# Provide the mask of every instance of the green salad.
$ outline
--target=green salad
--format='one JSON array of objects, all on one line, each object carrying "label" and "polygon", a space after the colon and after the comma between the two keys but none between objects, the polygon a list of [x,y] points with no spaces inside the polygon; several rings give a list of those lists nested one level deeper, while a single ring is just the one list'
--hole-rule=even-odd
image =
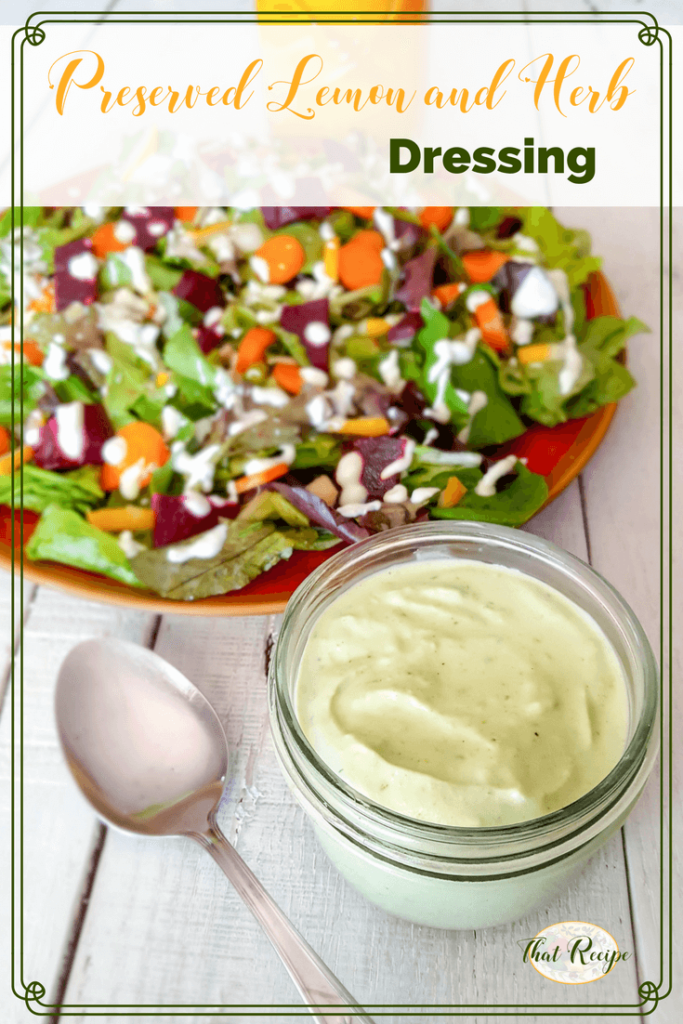
[{"label": "green salad", "polygon": [[[565,229],[546,208],[263,207],[257,208],[24,208],[22,232],[8,210],[0,223],[0,504],[16,503],[41,515],[25,549],[29,560],[65,563],[184,601],[238,590],[296,551],[320,551],[427,518],[475,519],[514,526],[527,521],[548,498],[546,479],[517,457],[515,443],[534,422],[551,427],[589,414],[624,395],[635,383],[618,357],[630,335],[647,329],[639,320],[586,315],[586,281],[600,267],[585,232]],[[15,253],[14,308],[11,299],[12,247]]]}]

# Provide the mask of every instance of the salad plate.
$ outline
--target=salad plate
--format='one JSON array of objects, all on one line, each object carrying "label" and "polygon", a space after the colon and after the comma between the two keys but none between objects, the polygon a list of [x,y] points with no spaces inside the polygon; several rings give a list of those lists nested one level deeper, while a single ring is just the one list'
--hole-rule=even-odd
[{"label": "salad plate", "polygon": [[[619,398],[632,385],[624,366],[624,341],[645,325],[621,319],[613,292],[577,233],[565,231],[554,251],[511,211],[501,211],[478,231],[447,207],[408,211],[371,209],[269,208],[247,213],[160,208],[88,211],[69,217],[24,229],[24,248],[43,244],[34,259],[24,328],[24,355],[36,373],[23,393],[29,410],[4,459],[24,460],[24,513],[0,504],[0,565],[7,568],[22,549],[24,577],[90,599],[164,613],[204,615],[268,614],[282,611],[295,588],[343,542],[423,518],[472,518],[521,525],[556,498],[581,471],[604,438]],[[290,547],[236,578],[247,585],[208,597],[205,569],[234,530],[251,530],[260,542],[263,534],[297,538]],[[81,551],[93,549],[93,523],[108,531],[103,551],[124,534],[108,576],[88,570]],[[590,364],[579,332],[602,317],[609,346]],[[127,465],[120,455],[147,429],[158,453]],[[39,486],[74,481],[78,498],[62,509]],[[474,352],[493,383],[488,393],[458,374],[470,368]],[[87,345],[57,333],[64,310],[86,332]],[[229,453],[202,475],[202,453],[209,450]],[[69,417],[74,416],[85,440],[74,449]],[[580,354],[567,387],[568,347]],[[533,270],[542,286],[518,296]],[[193,589],[192,566],[201,568],[201,589]],[[260,446],[244,447],[252,434],[262,430]],[[337,404],[345,389],[351,397],[342,411]],[[554,309],[548,303],[549,281],[553,281]],[[209,380],[214,407],[206,408]],[[120,365],[130,372],[121,386]],[[2,340],[9,331],[6,306]]]}]

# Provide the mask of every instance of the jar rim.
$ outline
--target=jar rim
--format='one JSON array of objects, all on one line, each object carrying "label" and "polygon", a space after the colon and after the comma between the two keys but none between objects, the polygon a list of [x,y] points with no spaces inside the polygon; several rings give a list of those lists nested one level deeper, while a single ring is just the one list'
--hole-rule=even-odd
[{"label": "jar rim", "polygon": [[[650,767],[656,754],[656,746],[651,743],[658,716],[658,669],[650,643],[635,613],[615,588],[590,565],[544,538],[508,527],[473,521],[443,521],[416,524],[378,534],[343,549],[312,572],[295,591],[287,606],[271,664],[271,727],[286,744],[290,741],[326,791],[334,793],[336,799],[335,816],[360,817],[367,827],[378,827],[387,838],[400,836],[441,846],[476,847],[497,851],[497,856],[478,858],[497,860],[515,847],[533,842],[546,848],[560,844],[607,814],[629,788],[649,754]],[[599,783],[572,803],[542,816],[502,826],[465,826],[445,825],[416,819],[385,807],[351,787],[324,763],[306,736],[298,720],[292,698],[293,686],[285,685],[287,670],[283,663],[286,642],[324,584],[338,579],[352,587],[357,580],[347,581],[355,564],[371,563],[373,553],[440,544],[452,544],[475,541],[493,553],[506,547],[529,555],[529,573],[534,562],[549,564],[573,578],[585,591],[597,595],[603,608],[636,654],[642,673],[642,701],[639,716],[617,764]],[[325,607],[341,594],[341,589],[330,597]],[[285,726],[289,736],[281,735]]]}]

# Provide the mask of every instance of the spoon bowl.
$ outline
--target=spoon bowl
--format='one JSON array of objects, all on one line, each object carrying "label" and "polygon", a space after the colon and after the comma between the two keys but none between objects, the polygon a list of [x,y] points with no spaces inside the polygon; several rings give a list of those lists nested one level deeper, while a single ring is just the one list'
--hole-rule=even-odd
[{"label": "spoon bowl", "polygon": [[195,840],[213,857],[253,913],[283,961],[313,1017],[322,1024],[351,1024],[352,1019],[373,1023],[291,924],[220,830],[215,817],[224,790],[229,760],[228,744],[221,722],[207,699],[187,678],[153,651],[116,639],[88,640],[73,649],[62,664],[56,685],[55,708],[58,735],[69,767],[82,792],[103,820],[122,831],[158,837],[185,836]]},{"label": "spoon bowl", "polygon": [[88,640],[72,650],[63,663],[57,683],[55,706],[59,737],[70,769],[81,789],[100,817],[119,829],[156,837],[205,831],[222,795],[229,762],[228,744],[220,720],[206,698],[185,676],[153,652],[118,639]]}]

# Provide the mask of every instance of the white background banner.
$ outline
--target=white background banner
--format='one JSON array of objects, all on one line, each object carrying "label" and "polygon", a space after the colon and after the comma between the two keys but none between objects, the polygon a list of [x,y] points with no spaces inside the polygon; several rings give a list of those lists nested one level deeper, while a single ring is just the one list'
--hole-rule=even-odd
[{"label": "white background banner", "polygon": [[[646,45],[638,38],[642,23],[459,23],[352,25],[317,24],[119,24],[111,20],[101,24],[45,24],[45,38],[38,46],[23,45],[24,202],[57,205],[87,202],[251,205],[378,203],[400,205],[432,204],[659,205],[660,189],[660,45]],[[9,161],[5,161],[0,193],[9,195]]]}]

